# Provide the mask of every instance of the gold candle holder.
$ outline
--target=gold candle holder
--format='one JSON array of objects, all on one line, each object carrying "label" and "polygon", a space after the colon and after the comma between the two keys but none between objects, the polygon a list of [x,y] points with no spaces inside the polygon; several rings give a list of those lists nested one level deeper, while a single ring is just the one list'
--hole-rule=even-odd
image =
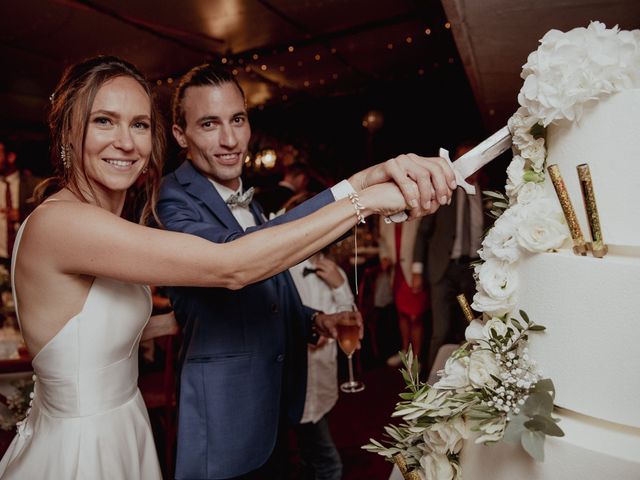
[{"label": "gold candle holder", "polygon": [[601,258],[607,254],[609,248],[604,243],[596,201],[589,167],[586,163],[576,166],[579,179],[583,198],[589,224],[592,240],[591,249],[594,257]]},{"label": "gold candle holder", "polygon": [[465,294],[460,294],[456,296],[456,298],[462,310],[464,315],[468,322],[471,322],[475,317],[471,308],[466,298]]},{"label": "gold candle holder", "polygon": [[569,228],[573,243],[573,250],[575,254],[585,256],[589,248],[589,245],[584,238],[565,184],[561,175],[557,164],[549,165],[547,169],[555,190]]}]

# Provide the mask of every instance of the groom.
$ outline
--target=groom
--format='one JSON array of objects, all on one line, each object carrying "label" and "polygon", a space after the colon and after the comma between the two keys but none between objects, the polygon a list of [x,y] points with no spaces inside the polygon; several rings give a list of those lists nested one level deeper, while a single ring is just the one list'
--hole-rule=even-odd
[{"label": "groom", "polygon": [[[302,305],[288,271],[237,291],[218,288],[170,288],[169,293],[177,317],[184,331],[180,388],[176,479],[280,478],[283,453],[286,449],[286,422],[297,423],[303,411],[306,382],[306,343],[313,340],[315,331],[326,332],[335,322],[335,317],[311,310]],[[231,74],[213,65],[206,64],[194,68],[180,80],[173,99],[173,134],[179,145],[187,151],[187,160],[173,173],[163,179],[157,211],[166,229],[194,234],[217,243],[231,241],[254,229],[296,219],[349,194],[354,188],[398,178],[409,204],[420,210],[430,198],[431,191],[407,181],[409,173],[421,169],[419,158],[409,157],[366,170],[322,193],[297,208],[267,224],[259,206],[244,189],[240,177],[251,133],[242,89]]]}]

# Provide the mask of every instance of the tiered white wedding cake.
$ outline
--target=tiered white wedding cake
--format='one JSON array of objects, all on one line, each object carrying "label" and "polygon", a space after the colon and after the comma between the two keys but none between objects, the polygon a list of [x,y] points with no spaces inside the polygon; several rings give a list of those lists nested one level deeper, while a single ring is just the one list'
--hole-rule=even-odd
[{"label": "tiered white wedding cake", "polygon": [[[493,194],[496,222],[485,238],[479,252],[482,262],[475,267],[477,291],[471,306],[483,316],[472,321],[466,332],[467,342],[448,359],[438,382],[432,387],[421,383],[410,358],[404,375],[409,388],[393,414],[404,422],[386,428],[390,441],[385,445],[374,440],[366,448],[393,459],[407,479],[436,480],[553,480],[640,479],[640,287],[640,204],[635,197],[640,193],[640,30],[622,31],[593,21],[587,28],[548,32],[522,68],[523,86],[518,98],[521,107],[509,121],[515,154],[507,172],[506,195]],[[576,166],[587,164],[597,212],[584,179],[580,183]],[[590,232],[595,246],[584,253],[584,238],[591,241]],[[554,169],[555,189],[548,168]]]},{"label": "tiered white wedding cake", "polygon": [[[608,247],[608,254],[602,258],[575,255],[570,248],[562,248],[558,252],[533,254],[520,259],[516,266],[518,278],[518,307],[527,312],[531,319],[546,326],[546,333],[531,336],[529,350],[546,376],[552,378],[556,387],[556,413],[566,436],[547,438],[544,462],[536,462],[518,445],[501,444],[486,446],[468,441],[462,450],[461,464],[465,480],[612,479],[640,479],[640,309],[640,204],[635,197],[640,191],[640,89],[629,89],[603,98],[586,107],[579,121],[558,120],[547,128],[547,165],[558,164],[585,237],[589,229],[576,169],[579,164],[589,164],[604,240]],[[548,177],[544,185],[544,193],[553,199],[556,194]]]}]

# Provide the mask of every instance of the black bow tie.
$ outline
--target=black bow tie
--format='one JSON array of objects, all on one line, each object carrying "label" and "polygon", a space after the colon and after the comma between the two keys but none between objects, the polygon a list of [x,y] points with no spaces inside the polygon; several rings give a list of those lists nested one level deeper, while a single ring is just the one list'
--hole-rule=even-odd
[{"label": "black bow tie", "polygon": [[309,275],[317,272],[317,270],[318,269],[305,267],[304,266],[302,274],[304,278],[305,277]]},{"label": "black bow tie", "polygon": [[242,193],[236,192],[229,196],[225,203],[230,207],[238,207],[247,208],[251,202],[253,197],[254,192],[254,188],[252,187]]}]

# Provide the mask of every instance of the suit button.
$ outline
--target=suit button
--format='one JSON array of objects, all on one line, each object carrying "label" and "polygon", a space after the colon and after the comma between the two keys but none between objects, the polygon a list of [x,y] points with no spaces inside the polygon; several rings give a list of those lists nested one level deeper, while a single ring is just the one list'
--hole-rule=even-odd
[{"label": "suit button", "polygon": [[278,306],[276,304],[272,304],[271,307],[271,311],[273,314],[278,313]]},{"label": "suit button", "polygon": [[278,363],[282,363],[284,360],[284,354],[279,354],[278,356],[277,354],[276,360]]}]

